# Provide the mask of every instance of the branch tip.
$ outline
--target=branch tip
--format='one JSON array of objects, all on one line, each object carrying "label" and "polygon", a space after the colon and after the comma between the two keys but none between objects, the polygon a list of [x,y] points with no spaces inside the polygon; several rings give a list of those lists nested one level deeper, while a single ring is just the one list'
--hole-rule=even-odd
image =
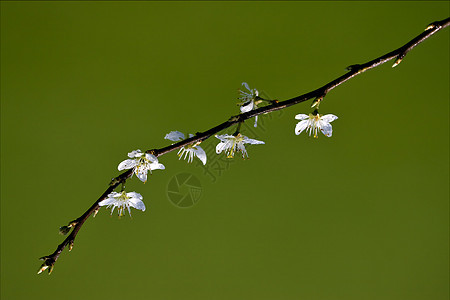
[{"label": "branch tip", "polygon": [[52,258],[48,256],[44,256],[39,259],[44,261],[44,262],[40,267],[37,273],[37,274],[41,274],[44,271],[48,269],[48,274],[50,275],[53,270],[54,264],[55,264],[55,260]]}]

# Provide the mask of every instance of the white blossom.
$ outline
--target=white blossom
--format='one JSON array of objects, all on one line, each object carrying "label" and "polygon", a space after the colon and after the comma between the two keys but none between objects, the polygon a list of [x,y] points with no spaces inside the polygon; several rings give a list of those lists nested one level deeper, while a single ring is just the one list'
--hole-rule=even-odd
[{"label": "white blossom", "polygon": [[230,135],[226,134],[222,135],[216,135],[216,139],[217,138],[222,141],[216,146],[216,153],[219,154],[224,150],[228,158],[233,158],[236,151],[240,151],[242,153],[242,157],[248,156],[247,152],[245,148],[244,144],[248,143],[249,144],[264,144],[264,142],[249,138],[239,133],[237,136]]},{"label": "white blossom", "polygon": [[[198,144],[200,143],[194,143],[196,144],[187,145],[181,148],[180,149],[177,154],[178,155],[180,160],[184,154],[184,161],[187,157],[190,164],[193,160],[195,154],[205,166],[207,159],[207,157],[205,152]],[[165,139],[178,142],[179,141],[181,141],[185,139],[185,135],[182,133],[178,131],[172,131],[168,134],[166,134]],[[194,136],[193,134],[189,134],[189,138],[190,138]]]},{"label": "white blossom", "polygon": [[139,193],[133,192],[126,193],[125,191],[120,192],[122,193],[113,192],[109,194],[107,198],[99,202],[98,206],[107,206],[109,209],[112,205],[111,215],[117,206],[119,216],[123,216],[126,208],[131,216],[131,212],[130,207],[140,210],[145,211],[146,208],[142,200],[143,198]]},{"label": "white blossom", "polygon": [[146,153],[142,153],[140,149],[128,153],[129,159],[123,161],[119,164],[118,169],[119,171],[127,169],[133,169],[133,172],[144,184],[147,180],[147,172],[152,170],[159,169],[165,169],[164,165],[158,162],[158,159],[154,155]]},{"label": "white blossom", "polygon": [[330,123],[339,118],[332,114],[323,115],[317,114],[316,115],[312,114],[307,115],[305,114],[297,114],[294,119],[302,120],[295,126],[295,134],[298,135],[306,129],[311,137],[311,133],[314,133],[314,137],[317,138],[319,130],[327,137],[332,137],[332,126]]},{"label": "white blossom", "polygon": [[[239,90],[241,97],[238,98],[242,101],[242,102],[237,105],[240,105],[240,112],[245,113],[255,109],[257,109],[257,105],[262,102],[256,100],[259,95],[259,94],[258,90],[254,89],[250,89],[248,84],[244,81],[242,84],[248,91],[248,92],[241,90]],[[255,116],[255,122],[254,127],[257,127],[257,124],[258,116]]]}]

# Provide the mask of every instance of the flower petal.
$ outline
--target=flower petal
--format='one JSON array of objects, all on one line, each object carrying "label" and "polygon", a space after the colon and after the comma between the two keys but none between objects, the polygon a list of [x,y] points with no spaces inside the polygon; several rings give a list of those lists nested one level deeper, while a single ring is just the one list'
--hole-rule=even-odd
[{"label": "flower petal", "polygon": [[135,171],[136,175],[141,181],[145,183],[147,180],[147,174],[148,170],[145,168],[137,168]]},{"label": "flower petal", "polygon": [[149,161],[153,163],[156,162],[158,162],[158,160],[156,156],[148,153],[146,153],[145,156],[145,158]]},{"label": "flower petal", "polygon": [[309,115],[303,114],[297,114],[295,117],[295,119],[302,120],[308,119],[309,117]]},{"label": "flower petal", "polygon": [[111,193],[107,196],[110,198],[117,198],[122,195],[122,193],[114,192]]},{"label": "flower petal", "polygon": [[295,134],[298,135],[307,128],[308,122],[308,120],[305,120],[298,122],[295,128]]},{"label": "flower petal", "polygon": [[128,152],[128,157],[133,158],[137,157],[141,157],[143,154],[140,149],[138,149],[133,151],[129,153]]},{"label": "flower petal", "polygon": [[326,136],[329,137],[333,136],[332,135],[332,125],[329,123],[324,123],[322,127],[321,128],[322,133]]},{"label": "flower petal", "polygon": [[105,199],[99,202],[98,205],[101,206],[105,206],[113,204],[116,200],[117,199],[112,198],[109,198]]},{"label": "flower petal", "polygon": [[150,165],[150,170],[160,169],[163,170],[165,169],[165,166],[163,164],[156,162],[152,163]]},{"label": "flower petal", "polygon": [[121,171],[126,169],[130,169],[135,167],[137,163],[136,159],[129,159],[122,161],[118,166],[118,170]]},{"label": "flower petal", "polygon": [[243,113],[249,112],[250,111],[254,109],[254,102],[253,100],[246,103],[245,103],[240,107],[240,111]]},{"label": "flower petal", "polygon": [[143,198],[144,197],[140,194],[136,192],[130,192],[126,194],[128,196],[126,197],[132,198],[136,198],[142,200]]},{"label": "flower petal", "polygon": [[338,117],[332,114],[329,114],[322,116],[320,119],[328,123],[329,123],[337,119],[338,119]]},{"label": "flower petal", "polygon": [[222,141],[222,142],[219,143],[216,147],[216,153],[219,154],[224,150],[226,149],[226,143]]},{"label": "flower petal", "polygon": [[245,136],[243,136],[243,143],[256,144],[265,144],[265,142],[253,139],[251,139]]},{"label": "flower petal", "polygon": [[251,93],[251,89],[250,89],[248,84],[246,82],[242,82],[242,85],[246,87],[246,89],[250,91]]},{"label": "flower petal", "polygon": [[172,131],[168,134],[166,134],[165,139],[167,139],[173,141],[178,141],[183,140],[185,139],[185,135],[182,133],[178,131]]},{"label": "flower petal", "polygon": [[207,161],[207,156],[205,152],[200,146],[196,146],[196,150],[195,148],[194,151],[195,154],[200,160],[205,165]]},{"label": "flower petal", "polygon": [[144,211],[146,210],[145,203],[144,205],[143,201],[137,198],[130,198],[129,200],[130,206],[134,207],[136,209]]},{"label": "flower petal", "polygon": [[222,135],[216,135],[214,136],[223,142],[226,142],[228,139],[233,138],[234,138],[234,136],[226,134]]}]

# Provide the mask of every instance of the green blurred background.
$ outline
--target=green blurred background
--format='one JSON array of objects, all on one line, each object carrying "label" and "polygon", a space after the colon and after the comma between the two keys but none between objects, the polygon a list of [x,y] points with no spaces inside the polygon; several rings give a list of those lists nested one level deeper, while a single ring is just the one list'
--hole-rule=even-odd
[{"label": "green blurred background", "polygon": [[[449,16],[449,2],[26,2],[1,2],[1,299],[448,299],[449,97],[449,29],[443,30],[412,51],[395,70],[390,63],[361,75],[332,91],[321,105],[321,113],[337,114],[332,138],[294,136],[295,113],[310,113],[310,101],[267,116],[256,130],[251,127],[253,119],[243,133],[265,141],[265,145],[248,146],[250,160],[236,159],[229,165],[212,154],[208,157],[225,170],[212,169],[215,179],[196,163],[179,162],[174,152],[160,158],[167,170],[155,172],[145,185],[133,177],[126,190],[142,193],[148,211],[132,211],[133,218],[112,216],[104,209],[88,220],[77,237],[73,251],[62,254],[51,276],[36,273],[40,264],[39,257],[50,254],[63,239],[57,228],[82,214],[106,188],[110,179],[118,174],[117,166],[130,150],[160,147],[170,144],[162,138],[171,130],[193,133],[207,129],[237,113],[237,90],[244,80],[264,94],[281,101],[312,90],[344,74],[346,66],[367,61],[395,49],[423,31],[429,23]],[[179,209],[167,199],[167,184],[179,172],[191,174],[201,182],[202,195],[196,206]],[[210,152],[219,140],[212,138],[203,144]]]}]

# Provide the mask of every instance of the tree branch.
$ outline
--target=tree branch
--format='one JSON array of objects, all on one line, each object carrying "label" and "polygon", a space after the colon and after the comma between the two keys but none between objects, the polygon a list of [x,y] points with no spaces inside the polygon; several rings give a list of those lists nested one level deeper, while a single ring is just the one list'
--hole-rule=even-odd
[{"label": "tree branch", "polygon": [[[191,144],[204,141],[213,135],[235,124],[241,123],[248,119],[263,114],[283,109],[288,107],[314,98],[313,106],[318,105],[328,93],[339,85],[360,74],[394,59],[397,59],[392,67],[397,66],[412,49],[442,29],[450,26],[450,18],[431,23],[423,32],[401,47],[366,63],[353,65],[349,66],[347,73],[315,90],[293,98],[280,102],[276,100],[268,100],[271,104],[251,111],[230,117],[228,120],[204,132],[198,132],[192,137],[160,149],[147,150],[146,152],[154,155],[157,157]],[[71,251],[76,236],[88,217],[98,212],[99,208],[99,202],[103,200],[121,184],[123,184],[130,178],[133,173],[132,168],[113,179],[106,190],[92,205],[83,215],[72,221],[66,226],[61,227],[60,232],[67,233],[73,228],[71,233],[67,237],[57,248],[53,253],[40,259],[45,261],[40,268],[38,274],[47,269],[50,274],[58,258],[67,245]],[[259,97],[256,97],[260,100],[266,100]]]}]

